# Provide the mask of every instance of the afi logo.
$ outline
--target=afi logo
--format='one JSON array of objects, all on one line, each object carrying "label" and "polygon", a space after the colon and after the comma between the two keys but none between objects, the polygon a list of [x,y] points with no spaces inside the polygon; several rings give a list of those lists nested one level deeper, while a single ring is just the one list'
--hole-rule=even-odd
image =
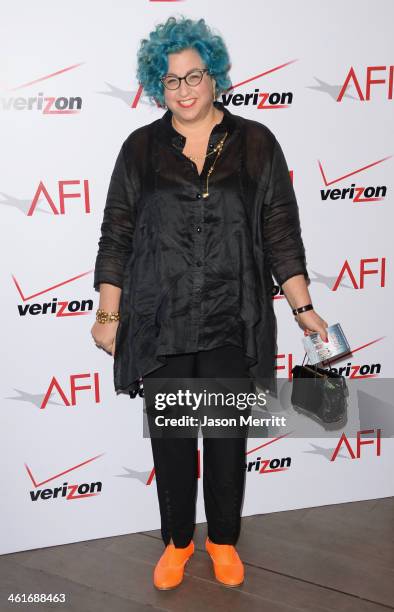
[{"label": "afi logo", "polygon": [[[337,101],[341,102],[348,86],[353,84],[357,92],[358,97],[360,101],[370,101],[371,97],[371,90],[372,86],[385,86],[385,94],[388,100],[393,100],[394,65],[388,66],[382,65],[384,66],[368,66],[365,73],[357,74],[353,67],[351,67],[346,76],[338,96]],[[374,73],[378,73],[382,78],[374,78]]]},{"label": "afi logo", "polygon": [[334,451],[333,455],[330,460],[334,462],[342,446],[344,446],[348,453],[351,459],[361,459],[361,450],[362,446],[367,445],[374,445],[376,449],[376,456],[381,456],[381,429],[376,429],[376,440],[372,439],[362,439],[361,436],[365,434],[373,434],[375,430],[371,429],[358,431],[357,433],[356,446],[353,450],[351,443],[344,432],[342,435]]},{"label": "afi logo", "polygon": [[[32,202],[26,216],[32,216],[36,209],[37,204],[40,200],[44,199],[44,200],[54,215],[65,215],[65,206],[66,200],[73,199],[78,199],[78,206],[82,205],[82,209],[84,213],[89,214],[91,211],[90,206],[89,183],[87,179],[82,181],[78,180],[59,180],[57,186],[56,195],[51,196],[49,191],[41,180],[34,194]],[[67,186],[80,186],[80,189],[70,192],[66,192]],[[41,212],[42,208],[38,211]]]},{"label": "afi logo", "polygon": [[[333,286],[331,291],[336,291],[343,277],[346,275],[350,278],[354,289],[364,289],[364,278],[369,275],[378,276],[379,287],[385,287],[386,263],[386,257],[380,258],[372,258],[360,259],[357,270],[354,271],[347,259],[345,261]],[[376,267],[369,269],[366,267],[370,264],[376,264]],[[373,286],[377,286],[375,282]]]},{"label": "afi logo", "polygon": [[[77,402],[77,392],[85,391],[89,391],[89,397],[97,403],[100,403],[100,398],[99,375],[97,371],[92,374],[88,373],[73,374],[69,376],[69,380],[66,388],[63,388],[56,376],[53,376],[50,382],[41,405],[39,409],[45,409],[52,393],[56,391],[58,395],[59,395],[65,406],[76,406]],[[77,381],[81,379],[87,379],[88,384],[78,386]]]}]

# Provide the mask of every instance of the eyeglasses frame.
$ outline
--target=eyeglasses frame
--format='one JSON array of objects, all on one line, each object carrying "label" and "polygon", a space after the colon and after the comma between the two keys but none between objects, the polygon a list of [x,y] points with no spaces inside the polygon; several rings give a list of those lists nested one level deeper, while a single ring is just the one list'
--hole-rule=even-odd
[{"label": "eyeglasses frame", "polygon": [[[210,73],[208,68],[201,69],[195,68],[187,72],[185,76],[181,77],[177,75],[167,74],[160,78],[160,80],[165,88],[169,90],[170,91],[174,91],[178,89],[181,85],[181,81],[184,80],[190,86],[187,82],[187,78],[189,74],[193,73],[198,71],[202,73],[201,79],[198,85],[200,84],[206,71],[209,75]],[[164,80],[167,76],[173,76],[178,79],[179,83],[178,87],[174,88],[169,88],[165,85]]]}]

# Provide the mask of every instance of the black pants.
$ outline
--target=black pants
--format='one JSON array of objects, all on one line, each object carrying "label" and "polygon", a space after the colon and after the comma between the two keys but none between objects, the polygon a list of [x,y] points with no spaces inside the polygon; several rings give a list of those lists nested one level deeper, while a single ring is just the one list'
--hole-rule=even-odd
[{"label": "black pants", "polygon": [[[166,546],[172,537],[175,547],[186,547],[192,539],[195,525],[198,467],[198,437],[159,438],[151,436],[151,441],[161,519],[161,535]],[[205,511],[208,525],[208,536],[212,542],[219,544],[235,544],[239,536],[241,520],[240,516],[245,484],[245,459],[247,435],[240,437],[207,437],[204,433],[203,444],[203,487]],[[237,346],[228,345],[211,350],[168,356],[168,364],[144,377],[145,398],[149,393],[149,386],[152,378],[171,378],[184,377],[202,378],[219,377],[245,379],[245,383],[241,382],[245,391],[251,392],[251,382],[243,350]]]}]

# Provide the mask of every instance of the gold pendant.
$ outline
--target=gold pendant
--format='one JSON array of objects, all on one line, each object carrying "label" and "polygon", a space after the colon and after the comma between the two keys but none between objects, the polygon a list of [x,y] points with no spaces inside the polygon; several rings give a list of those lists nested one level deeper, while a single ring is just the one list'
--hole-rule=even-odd
[{"label": "gold pendant", "polygon": [[203,198],[207,198],[209,194],[209,192],[204,192],[202,195]]}]

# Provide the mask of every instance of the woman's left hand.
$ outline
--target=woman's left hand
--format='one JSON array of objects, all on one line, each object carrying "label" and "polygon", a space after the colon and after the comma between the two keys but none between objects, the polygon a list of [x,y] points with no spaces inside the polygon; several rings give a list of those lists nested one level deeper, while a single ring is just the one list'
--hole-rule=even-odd
[{"label": "woman's left hand", "polygon": [[326,321],[319,316],[314,310],[310,310],[299,314],[295,316],[295,318],[299,325],[304,331],[304,335],[308,335],[311,333],[318,332],[320,335],[322,340],[326,342],[328,341],[327,329],[328,325]]}]

